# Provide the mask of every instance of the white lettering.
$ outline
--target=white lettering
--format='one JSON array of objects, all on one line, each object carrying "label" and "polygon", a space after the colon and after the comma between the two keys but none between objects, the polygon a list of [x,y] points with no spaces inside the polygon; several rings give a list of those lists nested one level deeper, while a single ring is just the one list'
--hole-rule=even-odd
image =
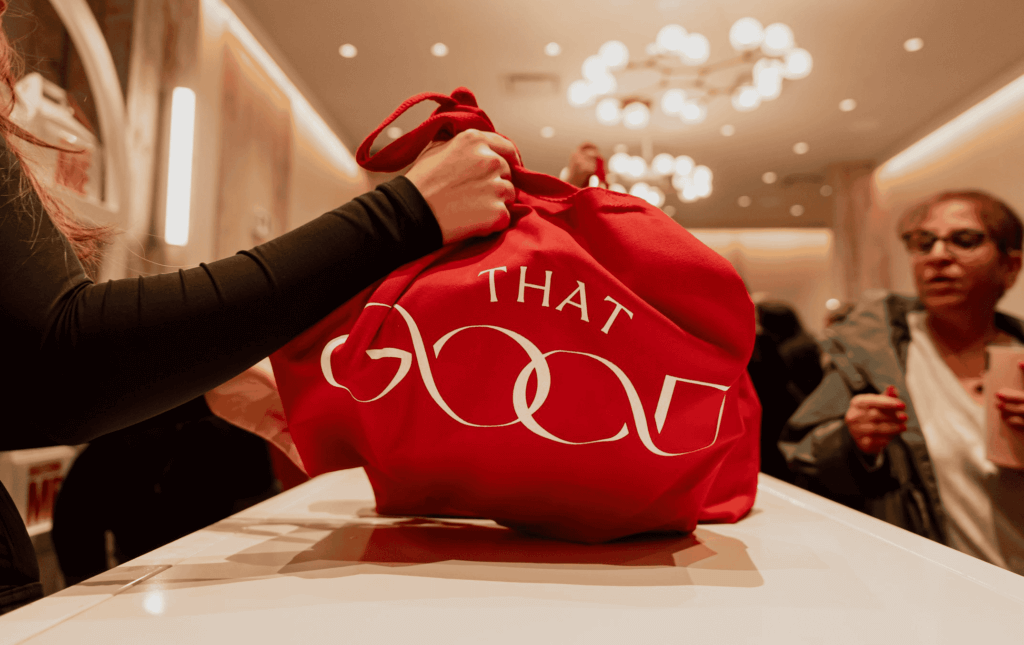
[{"label": "white lettering", "polygon": [[[547,400],[551,389],[552,378],[547,358],[555,354],[572,354],[589,357],[605,366],[616,376],[627,397],[632,422],[643,445],[653,454],[670,457],[688,454],[709,448],[717,442],[729,387],[713,383],[670,376],[665,377],[654,415],[657,433],[662,434],[677,381],[713,388],[723,392],[714,437],[708,445],[682,453],[668,453],[654,445],[643,405],[634,385],[624,371],[607,359],[589,353],[566,350],[555,350],[544,353],[527,338],[511,330],[492,325],[475,325],[458,328],[442,336],[432,347],[435,360],[447,342],[458,333],[470,329],[489,329],[506,335],[522,347],[529,360],[519,374],[513,387],[512,401],[516,419],[502,424],[480,424],[467,421],[456,414],[442,397],[434,380],[425,344],[417,324],[409,312],[399,305],[390,306],[382,303],[368,303],[366,307],[383,307],[395,310],[406,324],[413,346],[413,352],[393,348],[367,349],[366,353],[371,359],[396,358],[400,361],[395,374],[381,393],[369,399],[359,399],[350,389],[336,380],[331,364],[332,353],[348,341],[349,335],[338,336],[326,344],[321,354],[321,370],[329,385],[346,390],[357,402],[368,403],[381,399],[398,385],[409,373],[414,355],[418,365],[421,378],[430,396],[447,415],[462,425],[480,428],[506,427],[519,423],[538,436],[561,444],[578,445],[617,441],[629,435],[629,419],[616,434],[607,438],[581,442],[574,442],[562,439],[540,425],[534,415]],[[530,378],[536,373],[537,384],[533,400],[527,404],[526,392]],[[583,283],[579,283],[580,305],[570,302],[571,296],[563,304],[573,304],[585,312],[585,299]],[[616,308],[605,328],[610,326],[619,310],[630,312],[616,302]]]},{"label": "white lettering", "polygon": [[524,303],[525,290],[528,286],[530,288],[541,289],[544,293],[542,306],[549,307],[551,281],[552,279],[552,271],[545,271],[545,282],[544,286],[526,283],[526,278],[527,266],[521,266],[521,271],[518,295],[518,303]]},{"label": "white lettering", "polygon": [[[561,311],[567,304],[577,307],[581,310],[581,320],[584,322],[589,322],[587,306],[585,285],[581,281],[577,281],[578,286],[576,290],[571,294],[560,304],[556,308],[557,311]],[[580,303],[572,302],[572,299],[577,293],[580,294]]]},{"label": "white lettering", "polygon": [[616,306],[614,310],[601,330],[603,333],[607,334],[620,311],[625,311],[629,318],[633,319],[633,313],[609,296],[604,299],[611,302]]},{"label": "white lettering", "polygon": [[477,276],[481,276],[486,273],[489,274],[490,302],[497,302],[495,282],[495,272],[498,271],[507,272],[507,267],[503,266],[481,271]]},{"label": "white lettering", "polygon": [[[384,358],[396,358],[400,360],[399,367],[391,381],[379,395],[368,399],[358,399],[351,389],[337,382],[334,376],[331,364],[331,358],[334,350],[347,342],[349,335],[344,335],[331,340],[325,347],[321,355],[321,369],[328,383],[332,386],[346,390],[358,402],[364,403],[378,400],[387,394],[403,380],[408,373],[411,366],[412,357],[409,352],[395,348],[373,349],[366,350],[366,354],[372,359],[377,360]],[[368,303],[365,308],[373,306],[388,306],[378,303]]]},{"label": "white lettering", "polygon": [[[660,435],[663,430],[674,391],[676,382],[684,382],[714,388],[726,393],[729,387],[712,383],[675,377],[666,375],[656,408],[654,416],[657,431]],[[708,445],[697,449],[682,453],[676,453],[676,456],[696,452],[712,446],[717,440],[725,404],[725,395],[723,395],[714,437]],[[649,431],[646,439],[650,440]],[[642,442],[645,435],[641,434]]]}]

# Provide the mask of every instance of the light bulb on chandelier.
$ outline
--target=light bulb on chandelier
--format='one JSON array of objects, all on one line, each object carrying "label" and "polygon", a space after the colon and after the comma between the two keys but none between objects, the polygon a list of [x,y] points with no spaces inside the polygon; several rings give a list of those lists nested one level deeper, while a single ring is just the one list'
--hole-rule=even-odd
[{"label": "light bulb on chandelier", "polygon": [[608,41],[601,46],[598,55],[601,60],[609,70],[619,70],[625,68],[629,61],[629,51],[625,44],[619,41]]},{"label": "light bulb on chandelier", "polygon": [[[711,195],[713,176],[711,171],[707,166],[695,164],[693,159],[685,154],[675,157],[668,153],[663,152],[653,156],[649,163],[642,156],[629,154],[626,146],[616,146],[616,151],[607,162],[609,188],[643,199],[661,209],[665,204],[667,191],[671,189],[683,202],[693,202]],[[643,145],[650,155],[650,139]]]},{"label": "light bulb on chandelier", "polygon": [[733,93],[731,99],[733,107],[738,111],[743,112],[751,111],[759,107],[761,100],[761,95],[754,86],[747,84],[743,84],[736,88]]},{"label": "light bulb on chandelier", "polygon": [[735,50],[740,52],[751,51],[758,48],[761,44],[764,38],[764,30],[760,22],[753,18],[747,17],[737,20],[732,26],[729,33],[730,43]]},{"label": "light bulb on chandelier", "polygon": [[795,45],[794,35],[790,27],[782,23],[774,23],[765,28],[763,41],[761,45],[762,52],[770,56],[782,56],[789,52]]},{"label": "light bulb on chandelier", "polygon": [[755,64],[753,70],[753,77],[754,85],[758,92],[762,100],[773,100],[779,97],[781,93],[783,80],[782,73],[783,63],[775,59],[761,58]]},{"label": "light bulb on chandelier", "polygon": [[686,100],[686,95],[684,91],[680,89],[669,89],[663,93],[661,101],[661,108],[664,113],[668,115],[679,115]]},{"label": "light bulb on chandelier", "polygon": [[643,129],[648,125],[650,118],[650,110],[644,103],[636,102],[631,102],[622,109],[622,119],[623,123],[627,129],[636,130]]},{"label": "light bulb on chandelier", "polygon": [[693,124],[697,124],[701,123],[706,119],[707,113],[707,105],[701,101],[693,100],[686,100],[680,111],[680,118],[684,123]]},{"label": "light bulb on chandelier", "polygon": [[678,24],[671,24],[662,28],[658,33],[656,37],[655,42],[659,51],[669,53],[681,53],[685,45],[687,34],[686,30]]},{"label": "light bulb on chandelier", "polygon": [[710,55],[710,44],[707,38],[701,34],[697,33],[691,33],[685,38],[680,56],[684,63],[691,65],[700,65],[706,63]]},{"label": "light bulb on chandelier", "polygon": [[659,174],[668,176],[673,174],[675,170],[676,164],[675,158],[671,155],[667,153],[660,153],[653,158],[652,165],[653,170]]},{"label": "light bulb on chandelier", "polygon": [[622,110],[621,103],[618,99],[612,98],[605,98],[597,103],[596,110],[597,120],[604,125],[616,125],[622,120]]}]

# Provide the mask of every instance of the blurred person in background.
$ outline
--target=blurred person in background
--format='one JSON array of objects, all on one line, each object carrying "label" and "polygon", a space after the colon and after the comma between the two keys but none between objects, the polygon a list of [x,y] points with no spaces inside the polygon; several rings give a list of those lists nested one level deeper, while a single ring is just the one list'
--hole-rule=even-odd
[{"label": "blurred person in background", "polygon": [[788,481],[793,477],[777,445],[783,426],[805,398],[815,389],[822,379],[821,350],[816,340],[804,330],[795,311],[787,303],[761,300],[755,306],[757,329],[754,351],[747,367],[762,407],[761,430],[761,472]]},{"label": "blurred person in background", "polygon": [[[1016,280],[1021,267],[1022,223],[1009,206],[979,191],[941,193],[912,209],[901,219],[899,232],[909,252],[918,298],[869,291],[846,318],[826,330],[827,363],[824,380],[789,421],[778,444],[800,485],[864,512],[1024,575],[1024,471],[998,467],[986,459],[983,378],[987,345],[1024,343],[1024,326],[1019,320],[996,311],[997,302]],[[1024,433],[1024,390],[1002,389],[995,393],[1002,418],[1015,431]]]},{"label": "blurred person in background", "polygon": [[598,160],[602,158],[596,145],[589,142],[583,142],[575,149],[570,158],[569,163],[562,179],[568,183],[579,188],[585,188],[589,186],[590,177],[598,173]]},{"label": "blurred person in background", "polygon": [[[0,112],[0,335],[5,341],[5,368],[11,377],[3,393],[5,419],[0,435],[0,450],[84,443],[189,402],[254,365],[373,282],[398,267],[449,243],[502,230],[510,221],[507,205],[515,199],[509,163],[519,163],[518,153],[511,143],[496,134],[469,130],[427,149],[407,172],[327,214],[251,250],[175,273],[93,283],[82,264],[94,260],[109,231],[84,225],[48,195],[23,163],[18,146],[45,144],[10,121],[16,75],[12,69],[13,51],[0,29]],[[0,614],[42,597],[38,565],[28,532],[9,494],[0,485]],[[8,5],[0,0],[0,19]]]}]

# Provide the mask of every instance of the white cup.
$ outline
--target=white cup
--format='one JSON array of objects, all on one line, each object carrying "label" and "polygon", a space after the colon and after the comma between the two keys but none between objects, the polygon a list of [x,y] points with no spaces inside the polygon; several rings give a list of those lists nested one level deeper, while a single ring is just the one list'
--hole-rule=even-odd
[{"label": "white cup", "polygon": [[1012,388],[1024,391],[1024,372],[1019,365],[1024,359],[1024,346],[1003,346],[989,345],[986,360],[987,365],[983,383],[986,407],[987,459],[996,465],[1016,469],[1024,469],[1024,431],[1014,429],[1003,422],[1000,411],[995,405],[999,402],[994,393],[1003,388]]}]

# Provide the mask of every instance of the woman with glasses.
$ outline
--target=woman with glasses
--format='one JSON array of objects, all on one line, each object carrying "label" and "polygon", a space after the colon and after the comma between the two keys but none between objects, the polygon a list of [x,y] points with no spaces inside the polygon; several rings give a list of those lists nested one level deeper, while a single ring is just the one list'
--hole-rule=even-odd
[{"label": "woman with glasses", "polygon": [[[870,291],[847,317],[826,331],[824,346],[829,361],[823,381],[788,422],[779,445],[799,484],[837,501],[990,562],[1024,575],[1024,471],[1002,469],[985,459],[985,426],[982,381],[988,344],[1024,345],[1024,324],[995,310],[998,302],[1015,281],[1021,268],[1022,222],[1008,206],[981,192],[944,192],[909,211],[900,222],[900,234],[908,250],[918,298]],[[1024,391],[1005,389],[995,393],[1004,421],[1024,434]]]}]

